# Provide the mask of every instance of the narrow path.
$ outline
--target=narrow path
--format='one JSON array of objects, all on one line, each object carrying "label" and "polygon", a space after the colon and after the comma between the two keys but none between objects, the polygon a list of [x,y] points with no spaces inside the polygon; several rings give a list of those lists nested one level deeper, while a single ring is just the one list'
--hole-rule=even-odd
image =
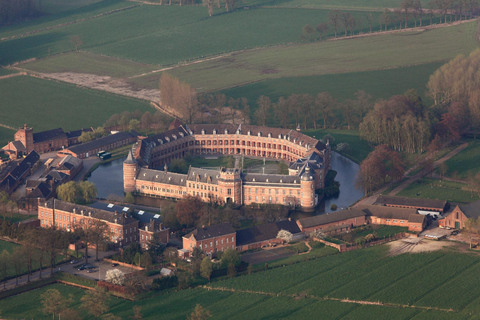
[{"label": "narrow path", "polygon": [[3,124],[0,123],[0,127],[2,127],[12,130],[16,131],[17,130],[19,129],[17,128],[16,128]]},{"label": "narrow path", "polygon": [[309,241],[305,241],[305,245],[308,247],[308,251],[306,252],[300,253],[297,255],[302,255],[307,254],[311,252],[312,248],[308,242]]},{"label": "narrow path", "polygon": [[[397,194],[402,191],[414,182],[425,176],[427,173],[422,170],[416,174],[405,181],[398,186],[389,193],[390,196],[393,196]],[[468,146],[468,143],[464,143],[453,150],[446,155],[439,159],[434,162],[433,167],[434,169],[438,166],[451,158],[463,150]]]}]

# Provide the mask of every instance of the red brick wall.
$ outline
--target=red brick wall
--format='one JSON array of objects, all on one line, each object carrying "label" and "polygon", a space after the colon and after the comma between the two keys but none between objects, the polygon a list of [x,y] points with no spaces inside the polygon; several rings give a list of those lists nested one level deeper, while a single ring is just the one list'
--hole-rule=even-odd
[{"label": "red brick wall", "polygon": [[463,213],[458,206],[445,218],[441,220],[444,220],[445,227],[455,228],[455,222],[459,222],[460,224],[460,229],[466,228],[465,227],[465,223],[468,219]]},{"label": "red brick wall", "polygon": [[205,239],[200,241],[196,241],[193,235],[189,238],[183,237],[183,248],[192,252],[194,248],[197,247],[201,248],[205,253],[210,253],[214,256],[218,251],[222,252],[228,249],[236,249],[236,233],[232,233],[227,235]]},{"label": "red brick wall", "polygon": [[363,225],[367,222],[366,221],[365,216],[359,216],[361,217],[351,218],[347,219],[330,223],[321,225],[314,226],[306,228],[301,228],[302,232],[303,232],[307,234],[314,231],[318,231],[322,230],[324,231],[336,227],[344,225],[353,225],[353,227]]}]

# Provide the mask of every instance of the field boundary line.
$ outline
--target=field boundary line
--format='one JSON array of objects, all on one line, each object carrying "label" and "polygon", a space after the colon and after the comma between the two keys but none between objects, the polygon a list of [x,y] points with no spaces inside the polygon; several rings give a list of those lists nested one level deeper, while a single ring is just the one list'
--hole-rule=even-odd
[{"label": "field boundary line", "polygon": [[24,37],[41,32],[51,30],[57,29],[62,27],[90,20],[105,16],[119,12],[135,8],[141,6],[140,4],[130,6],[126,7],[112,10],[102,13],[89,17],[75,20],[47,27],[26,32],[18,35],[14,35],[9,37],[0,38],[0,41],[6,41]]},{"label": "field boundary line", "polygon": [[0,127],[3,127],[7,129],[14,130],[14,131],[19,129],[17,128],[16,128],[3,124],[0,123]]},{"label": "field boundary line", "polygon": [[309,298],[321,301],[335,301],[345,303],[355,304],[360,305],[372,305],[388,307],[397,308],[409,308],[421,310],[433,310],[447,312],[459,312],[453,309],[438,308],[438,307],[423,306],[407,305],[401,304],[376,301],[356,300],[352,300],[348,298],[334,298],[326,296],[322,297],[319,297],[312,295],[305,294],[300,296],[296,294],[287,294],[267,292],[262,291],[246,290],[229,288],[221,287],[210,287],[206,285],[199,286],[209,291],[212,290],[225,292],[240,293],[246,293],[255,294],[274,297],[290,297],[294,299],[303,298]]},{"label": "field boundary line", "polygon": [[19,73],[15,73],[7,75],[1,76],[0,75],[0,80],[6,79],[19,76],[26,75],[27,75],[27,72],[21,72]]}]

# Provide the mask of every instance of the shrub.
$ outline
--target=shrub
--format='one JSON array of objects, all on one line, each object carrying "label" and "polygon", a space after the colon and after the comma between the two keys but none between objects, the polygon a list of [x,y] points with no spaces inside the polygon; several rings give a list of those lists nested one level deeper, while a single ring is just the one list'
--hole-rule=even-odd
[{"label": "shrub", "polygon": [[173,276],[162,277],[154,279],[152,283],[152,290],[156,290],[158,291],[167,289],[172,288],[178,286],[178,277],[175,275],[171,275]]}]

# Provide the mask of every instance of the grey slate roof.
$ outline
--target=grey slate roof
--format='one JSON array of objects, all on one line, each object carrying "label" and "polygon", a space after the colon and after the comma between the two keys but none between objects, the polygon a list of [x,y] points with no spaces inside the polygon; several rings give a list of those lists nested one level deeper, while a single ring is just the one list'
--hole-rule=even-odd
[{"label": "grey slate roof", "polygon": [[25,197],[30,198],[39,198],[46,199],[50,197],[52,193],[52,192],[46,183],[42,182],[40,182],[36,188],[30,193]]},{"label": "grey slate roof", "polygon": [[28,170],[33,167],[34,164],[39,161],[40,157],[37,152],[33,151],[26,156],[10,174],[14,179],[18,179]]},{"label": "grey slate roof", "polygon": [[460,208],[467,218],[472,218],[476,219],[476,218],[480,217],[480,201],[476,201],[465,205],[459,205]]},{"label": "grey slate roof", "polygon": [[198,228],[183,237],[186,238],[190,238],[191,235],[194,235],[195,239],[198,241],[226,235],[235,233],[235,231],[232,226],[228,223],[221,223],[223,224],[219,224],[206,227],[202,228]]},{"label": "grey slate roof", "polygon": [[[89,213],[91,213],[91,217],[94,218],[112,223],[115,223],[115,218],[117,218],[117,224],[123,225],[133,223],[137,221],[137,220],[129,216],[125,217],[124,214],[119,214],[115,215],[114,213],[99,209],[92,208],[87,206],[79,205],[55,199],[51,199],[46,202],[48,208],[53,208],[53,201],[55,201],[55,209],[77,214],[78,216],[82,216],[82,209],[85,216],[90,216]],[[44,206],[46,203],[42,203],[39,205]]]},{"label": "grey slate roof", "polygon": [[[129,208],[130,210],[130,206],[126,206],[114,205],[108,203],[102,202],[96,202],[94,203],[89,205],[89,208],[90,207],[107,211],[112,212],[116,212],[121,213],[125,212],[123,208]],[[155,221],[161,222],[161,220],[159,214],[149,212],[141,210],[135,209],[134,208],[134,212],[136,213],[136,219],[140,221],[142,223],[148,223],[152,220],[157,220]],[[139,214],[140,211],[143,214]]]},{"label": "grey slate roof", "polygon": [[389,205],[406,206],[420,208],[434,208],[438,210],[442,210],[443,211],[447,203],[445,200],[424,199],[418,198],[401,197],[380,195],[374,204],[374,205],[378,205],[383,206]]},{"label": "grey slate roof", "polygon": [[218,184],[218,180],[220,176],[220,172],[217,170],[204,169],[195,167],[190,167],[188,172],[187,175],[187,180],[190,181],[197,181],[197,177],[198,178],[198,182],[205,183],[214,184]]},{"label": "grey slate roof", "polygon": [[70,170],[76,167],[78,167],[82,164],[82,160],[78,158],[74,157],[70,155],[66,155],[68,156],[63,157],[59,163],[56,168],[58,170]]},{"label": "grey slate roof", "polygon": [[77,154],[81,154],[89,151],[104,147],[108,145],[122,140],[127,139],[134,137],[134,134],[127,132],[120,132],[107,136],[91,141],[81,144],[73,146],[67,149]]},{"label": "grey slate roof", "polygon": [[298,187],[300,187],[300,176],[280,175],[268,174],[268,175],[249,173],[243,175],[243,179],[246,185],[253,184],[263,185],[268,184],[298,184]]},{"label": "grey slate roof", "polygon": [[74,138],[80,137],[83,132],[93,132],[93,130],[92,128],[89,128],[85,129],[75,130],[73,131],[65,132],[65,134],[69,139]]},{"label": "grey slate roof", "polygon": [[404,208],[390,207],[374,205],[360,205],[362,206],[357,206],[357,208],[364,211],[370,216],[374,216],[382,218],[391,219],[395,219],[408,220],[411,214],[417,215],[417,209],[413,208]]},{"label": "grey slate roof", "polygon": [[142,168],[140,168],[139,172],[136,179],[140,181],[149,181],[168,184],[172,185],[185,186],[187,179],[187,175],[183,174],[174,173],[157,170]]},{"label": "grey slate roof", "polygon": [[268,240],[275,239],[279,231],[283,229],[295,234],[302,233],[295,221],[284,220],[286,221],[283,221],[265,224],[253,227],[240,230],[237,231],[237,246],[241,246]]},{"label": "grey slate roof", "polygon": [[62,128],[57,128],[51,130],[39,132],[37,133],[33,133],[33,137],[34,143],[36,143],[53,140],[59,139],[66,138],[66,134],[64,132]]},{"label": "grey slate roof", "polygon": [[339,211],[320,215],[301,219],[299,219],[299,223],[301,224],[302,228],[307,228],[325,224],[332,223],[352,218],[359,217],[368,215],[364,211],[354,208],[350,208],[348,209]]}]

